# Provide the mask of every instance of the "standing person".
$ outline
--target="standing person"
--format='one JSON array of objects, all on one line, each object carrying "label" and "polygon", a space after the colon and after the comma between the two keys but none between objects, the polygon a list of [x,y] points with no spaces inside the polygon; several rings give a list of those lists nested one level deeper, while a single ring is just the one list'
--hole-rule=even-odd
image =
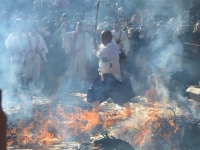
[{"label": "standing person", "polygon": [[[62,47],[67,51],[65,52],[71,53],[71,56],[69,66],[66,72],[66,76],[68,79],[67,87],[70,87],[72,83],[74,77],[79,77],[81,80],[80,87],[83,88],[84,88],[85,81],[87,77],[87,75],[88,67],[87,69],[88,62],[91,58],[92,50],[92,38],[89,34],[84,31],[84,26],[82,22],[78,22],[77,24],[76,31],[67,32],[64,30],[62,30]],[[65,26],[63,23],[62,28],[66,27]]]},{"label": "standing person", "polygon": [[10,59],[10,69],[11,73],[10,74],[11,76],[9,81],[10,81],[12,86],[10,86],[16,90],[20,88],[16,87],[20,84],[21,86],[21,81],[23,73],[23,68],[25,57],[25,52],[28,46],[28,42],[26,34],[24,34],[22,29],[23,27],[23,22],[21,19],[17,19],[15,25],[13,25],[13,33],[10,34],[5,42],[6,47],[8,51]]},{"label": "standing person", "polygon": [[[119,21],[117,19],[115,22],[114,20],[113,26],[114,30],[112,30],[112,32],[113,40],[117,43],[118,47],[119,53],[122,53],[122,49],[124,53],[127,57],[127,55],[130,49],[130,45],[128,37],[125,31],[122,31],[120,28],[121,26]],[[125,62],[121,62],[119,63],[123,63]]]},{"label": "standing person", "polygon": [[59,72],[60,72],[60,68],[61,64],[60,65],[60,60],[62,60],[62,56],[60,55],[59,54],[60,51],[58,46],[56,46],[57,39],[56,38],[53,34],[49,27],[45,27],[44,30],[44,34],[43,38],[45,42],[48,49],[48,54],[47,52],[46,57],[48,61],[44,67],[44,69],[41,74],[42,78],[43,76],[44,84],[44,92],[46,92],[46,94],[52,94],[52,92],[56,89],[57,85],[56,78],[57,77]]},{"label": "standing person", "polygon": [[7,126],[6,128],[7,124],[7,118],[4,112],[3,113],[1,102],[2,104],[2,92],[0,89],[0,146],[1,150],[6,150],[6,138],[7,134],[6,136]]},{"label": "standing person", "polygon": [[93,107],[93,112],[98,113],[99,111],[99,104],[111,97],[114,102],[119,104],[123,104],[127,110],[130,110],[130,105],[129,100],[135,96],[134,92],[130,83],[130,81],[126,73],[121,73],[120,69],[119,60],[119,56],[118,47],[116,43],[112,40],[112,34],[111,32],[107,30],[103,30],[101,33],[101,40],[102,44],[99,46],[95,45],[95,52],[97,56],[99,59],[99,74],[88,89],[87,100],[88,102],[92,103]]},{"label": "standing person", "polygon": [[128,36],[130,44],[130,50],[127,57],[128,57],[127,62],[127,69],[128,73],[135,76],[136,77],[137,77],[137,73],[139,73],[135,70],[137,70],[136,67],[136,59],[139,53],[140,47],[141,46],[141,42],[139,38],[139,31],[138,29],[130,28],[128,30]]},{"label": "standing person", "polygon": [[27,36],[28,40],[28,49],[26,52],[26,58],[25,62],[24,71],[23,77],[24,79],[23,87],[21,88],[27,88],[28,79],[32,79],[33,83],[36,83],[40,76],[40,74],[44,64],[44,62],[47,62],[45,54],[48,53],[48,49],[43,38],[39,35],[37,34],[37,30],[33,24],[31,27],[30,32]]},{"label": "standing person", "polygon": [[191,77],[192,79],[191,84],[197,84],[200,79],[200,69],[196,69],[199,68],[200,60],[200,47],[197,45],[200,45],[200,21],[197,21],[197,22],[194,27],[193,36],[193,42],[194,46],[191,48],[190,55],[190,72],[192,73]]}]

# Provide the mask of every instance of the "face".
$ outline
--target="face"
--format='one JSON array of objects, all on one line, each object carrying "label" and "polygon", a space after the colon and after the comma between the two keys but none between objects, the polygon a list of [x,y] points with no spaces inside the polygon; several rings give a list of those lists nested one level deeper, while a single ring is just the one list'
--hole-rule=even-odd
[{"label": "face", "polygon": [[200,32],[200,23],[197,23],[196,26],[197,31]]},{"label": "face", "polygon": [[107,36],[103,33],[101,33],[101,41],[104,46],[106,46],[111,40],[111,38]]},{"label": "face", "polygon": [[132,33],[128,33],[128,37],[129,39],[133,38],[134,35]]},{"label": "face", "polygon": [[121,28],[120,27],[119,23],[114,23],[113,26],[114,30],[118,30],[117,31]]},{"label": "face", "polygon": [[77,24],[76,30],[79,32],[82,32],[84,29],[83,25],[81,25]]},{"label": "face", "polygon": [[131,19],[131,22],[137,22],[137,16],[135,15],[133,15]]}]

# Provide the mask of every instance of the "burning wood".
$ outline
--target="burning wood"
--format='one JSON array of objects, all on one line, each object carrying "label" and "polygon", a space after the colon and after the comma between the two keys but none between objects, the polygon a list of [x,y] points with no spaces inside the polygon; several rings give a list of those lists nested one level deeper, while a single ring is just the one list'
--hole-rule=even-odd
[{"label": "burning wood", "polygon": [[[48,149],[60,145],[64,145],[61,147],[68,148],[72,146],[66,143],[77,142],[73,147],[80,147],[74,149],[82,149],[86,146],[86,149],[94,149],[93,145],[90,144],[94,141],[94,145],[106,148],[107,145],[110,148],[117,148],[116,142],[120,145],[131,145],[136,148],[147,148],[156,150],[165,149],[178,149],[192,148],[199,144],[198,141],[200,134],[195,134],[196,140],[193,140],[193,147],[190,143],[190,139],[195,132],[199,133],[199,129],[194,119],[184,115],[177,115],[177,110],[172,107],[165,106],[168,111],[163,111],[163,102],[154,102],[150,101],[150,106],[147,98],[140,97],[138,104],[134,104],[135,110],[131,112],[124,111],[122,107],[116,107],[116,109],[110,109],[110,111],[101,112],[99,116],[87,110],[67,105],[57,105],[56,109],[48,104],[32,108],[34,112],[34,117],[29,119],[19,120],[17,124],[9,124],[7,136],[7,145],[17,148],[42,149]],[[90,137],[95,137],[105,132],[116,137],[116,139],[105,135],[104,138],[94,140]],[[85,145],[86,140],[89,144]],[[115,108],[113,104],[112,108]]]},{"label": "burning wood", "polygon": [[112,136],[111,135],[111,139],[107,134],[102,136],[104,137],[100,139],[94,141],[94,145],[95,147],[99,146],[99,148],[101,148],[109,150],[114,150],[112,149],[121,150],[135,150],[132,145],[125,141],[120,139],[117,139]]}]

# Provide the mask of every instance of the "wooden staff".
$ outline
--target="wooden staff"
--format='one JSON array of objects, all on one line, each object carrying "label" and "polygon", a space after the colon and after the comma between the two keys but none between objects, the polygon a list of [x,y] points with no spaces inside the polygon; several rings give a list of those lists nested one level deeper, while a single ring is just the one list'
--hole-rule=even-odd
[{"label": "wooden staff", "polygon": [[95,27],[95,31],[94,44],[97,45],[97,27],[98,13],[99,5],[100,1],[99,0],[97,4],[96,15],[96,20]]},{"label": "wooden staff", "polygon": [[200,45],[193,44],[189,43],[183,42],[183,44],[194,46],[200,47]]}]

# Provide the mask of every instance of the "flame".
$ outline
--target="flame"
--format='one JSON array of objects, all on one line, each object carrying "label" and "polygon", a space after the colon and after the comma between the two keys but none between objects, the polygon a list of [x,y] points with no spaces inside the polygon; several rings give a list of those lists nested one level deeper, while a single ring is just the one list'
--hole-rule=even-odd
[{"label": "flame", "polygon": [[125,121],[126,118],[130,117],[133,113],[133,111],[131,110],[124,110],[117,112],[113,110],[114,111],[110,111],[106,112],[103,114],[104,118],[102,123],[103,125],[103,129],[110,127],[114,125],[119,124],[119,122],[124,121]]},{"label": "flame", "polygon": [[[80,142],[83,140],[80,135],[85,134],[90,134],[92,129],[94,129],[99,124],[103,129],[110,128],[116,125],[120,125],[120,130],[119,135],[122,139],[124,138],[129,140],[132,145],[144,146],[148,142],[154,142],[152,137],[156,131],[160,129],[163,122],[162,114],[160,110],[160,106],[161,106],[159,102],[155,102],[150,105],[141,107],[144,109],[139,109],[141,112],[137,118],[137,122],[133,111],[123,110],[113,110],[102,113],[98,116],[98,115],[90,111],[86,110],[82,110],[76,107],[64,107],[60,105],[57,106],[56,110],[53,111],[51,105],[46,105],[46,109],[36,110],[33,118],[28,123],[24,124],[25,121],[21,119],[18,122],[17,127],[13,127],[8,130],[8,137],[15,135],[17,136],[14,138],[9,138],[7,145],[10,146],[16,144],[19,146],[25,145],[29,148],[32,143],[36,143],[39,148],[48,148],[54,143],[56,138],[58,141],[69,140],[73,137],[78,138]],[[167,124],[171,127],[169,132],[165,132],[161,134],[162,138],[168,140],[170,136],[176,133],[179,129],[172,117],[168,117],[170,118],[166,118]],[[134,133],[130,132],[134,130]]]},{"label": "flame", "polygon": [[150,140],[149,137],[150,134],[151,136],[153,129],[152,131],[152,127],[153,125],[155,129],[156,128],[160,127],[160,123],[157,123],[156,120],[158,120],[160,115],[161,115],[160,111],[156,108],[149,108],[151,109],[145,111],[147,112],[143,114],[144,116],[140,118],[139,119],[136,125],[131,125],[131,128],[130,126],[124,127],[120,136],[123,137],[126,132],[126,130],[132,129],[137,131],[134,135],[133,141],[131,143],[134,145],[144,146],[147,141]]},{"label": "flame", "polygon": [[[11,136],[12,138],[12,134],[13,136],[16,132],[17,134],[17,129],[18,128],[14,127],[11,129],[9,128],[7,132],[7,137]],[[14,142],[13,139],[9,138],[7,141],[7,146],[11,146]]]},{"label": "flame", "polygon": [[29,145],[36,142],[39,146],[48,148],[53,142],[55,138],[59,140],[69,139],[71,137],[75,137],[81,134],[86,134],[90,133],[92,129],[98,125],[102,125],[102,128],[107,128],[117,124],[121,121],[125,120],[126,117],[131,115],[133,113],[130,111],[120,111],[118,112],[114,111],[106,112],[102,115],[103,117],[100,122],[98,114],[88,111],[84,111],[76,107],[73,108],[72,112],[69,113],[69,110],[66,110],[59,105],[57,107],[55,114],[52,110],[50,105],[46,105],[48,110],[40,110],[42,111],[36,110],[35,113],[34,118],[28,122],[29,123],[24,124],[25,121],[21,119],[18,122],[17,127],[12,129],[8,131],[8,137],[15,133],[16,138],[8,141],[8,146],[12,146],[12,144],[23,145]]}]

